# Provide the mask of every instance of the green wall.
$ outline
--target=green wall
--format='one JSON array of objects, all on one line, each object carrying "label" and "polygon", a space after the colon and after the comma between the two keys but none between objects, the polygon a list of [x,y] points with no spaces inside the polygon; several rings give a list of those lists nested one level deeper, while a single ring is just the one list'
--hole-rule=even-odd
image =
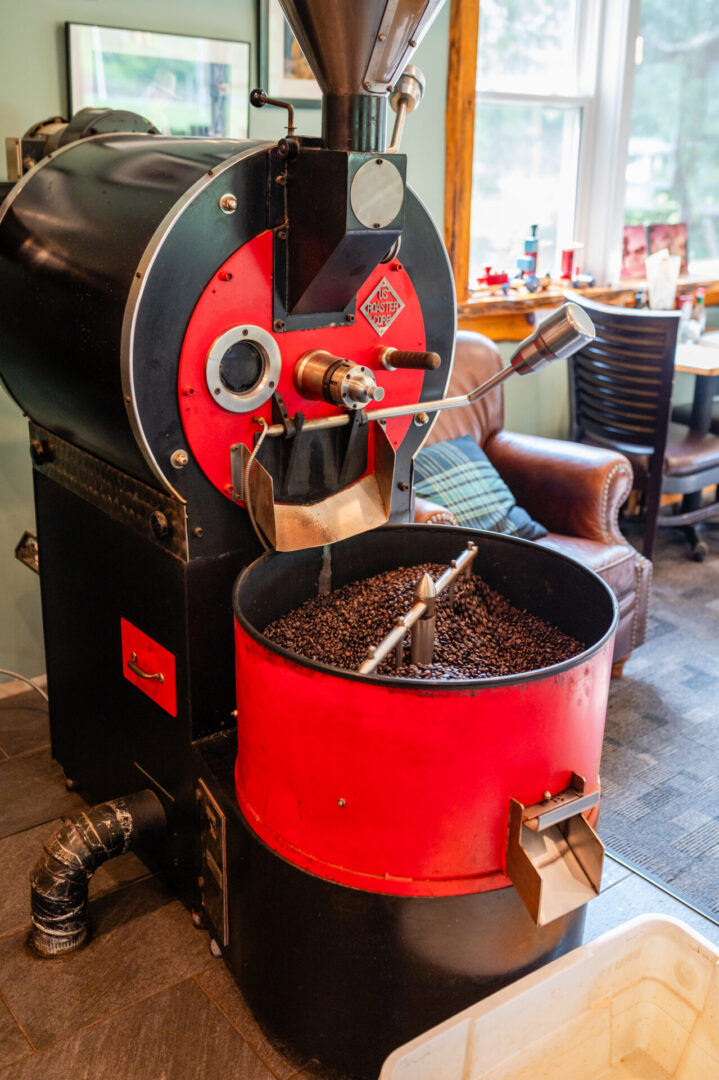
[{"label": "green wall", "polygon": [[[255,0],[171,0],[0,0],[0,148],[6,136],[20,135],[39,119],[66,112],[64,22],[69,21],[130,27],[250,41],[252,48],[252,83],[257,83],[257,5]],[[31,472],[26,423],[14,403],[0,389],[0,635],[0,667],[36,676],[44,670],[38,577],[13,558],[13,550],[23,531],[34,527]],[[427,91],[419,113],[407,121],[402,149],[409,155],[409,180],[438,222],[442,221],[444,177],[444,117],[449,9],[448,2],[417,52],[415,61],[427,76]],[[275,139],[283,135],[283,112],[267,108],[250,111],[250,137]],[[318,109],[298,110],[298,128],[301,134],[319,134],[320,114]],[[0,157],[0,178],[6,177],[4,152]]]}]

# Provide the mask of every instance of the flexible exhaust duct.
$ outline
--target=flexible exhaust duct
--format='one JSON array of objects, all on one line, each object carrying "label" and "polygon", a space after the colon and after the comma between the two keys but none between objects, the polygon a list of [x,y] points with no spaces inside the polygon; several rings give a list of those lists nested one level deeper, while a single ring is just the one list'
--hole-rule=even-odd
[{"label": "flexible exhaust duct", "polygon": [[161,839],[166,831],[167,821],[161,802],[153,792],[144,790],[134,794],[99,804],[65,820],[61,828],[46,843],[41,857],[31,874],[31,903],[32,925],[30,944],[40,955],[50,958],[76,951],[84,944],[88,935],[88,892],[89,880],[100,865],[143,844]]}]

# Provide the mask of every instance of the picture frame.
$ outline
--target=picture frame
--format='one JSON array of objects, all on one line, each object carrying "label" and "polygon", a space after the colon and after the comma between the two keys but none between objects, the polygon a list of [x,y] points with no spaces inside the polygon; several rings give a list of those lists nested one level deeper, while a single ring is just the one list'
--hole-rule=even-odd
[{"label": "picture frame", "polygon": [[247,138],[249,129],[250,44],[245,42],[83,23],[66,22],[68,104],[70,115],[87,106],[104,106],[139,113],[152,122],[163,134],[238,139]]},{"label": "picture frame", "polygon": [[686,223],[669,224],[665,223],[657,223],[648,225],[648,242],[650,254],[666,248],[670,255],[679,255],[681,259],[680,268],[681,275],[688,272],[688,232]]},{"label": "picture frame", "polygon": [[625,225],[623,229],[623,236],[622,259],[620,277],[624,279],[643,279],[646,275],[645,260],[649,253],[648,247],[647,231],[645,225]]},{"label": "picture frame", "polygon": [[287,101],[295,107],[306,108],[321,108],[321,91],[284,16],[278,0],[259,0],[259,85],[272,97]]}]

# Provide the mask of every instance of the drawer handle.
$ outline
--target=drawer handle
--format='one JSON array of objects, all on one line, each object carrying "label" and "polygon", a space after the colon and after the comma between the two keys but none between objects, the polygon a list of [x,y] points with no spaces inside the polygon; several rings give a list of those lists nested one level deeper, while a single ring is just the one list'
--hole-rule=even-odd
[{"label": "drawer handle", "polygon": [[143,671],[137,664],[137,654],[133,651],[130,658],[127,663],[128,668],[136,675],[142,679],[151,680],[155,680],[161,683],[164,683],[164,675],[160,672],[152,674]]}]

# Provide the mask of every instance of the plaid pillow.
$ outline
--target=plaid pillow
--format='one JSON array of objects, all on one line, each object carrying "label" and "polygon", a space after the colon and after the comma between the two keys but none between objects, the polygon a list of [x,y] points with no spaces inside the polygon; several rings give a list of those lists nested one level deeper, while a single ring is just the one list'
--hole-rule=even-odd
[{"label": "plaid pillow", "polygon": [[499,532],[534,540],[546,534],[547,530],[532,519],[525,511],[518,507],[511,492],[473,438],[468,435],[456,439],[440,442],[421,449],[415,457],[414,470],[415,489],[417,494],[440,504],[453,512],[461,526]]}]

